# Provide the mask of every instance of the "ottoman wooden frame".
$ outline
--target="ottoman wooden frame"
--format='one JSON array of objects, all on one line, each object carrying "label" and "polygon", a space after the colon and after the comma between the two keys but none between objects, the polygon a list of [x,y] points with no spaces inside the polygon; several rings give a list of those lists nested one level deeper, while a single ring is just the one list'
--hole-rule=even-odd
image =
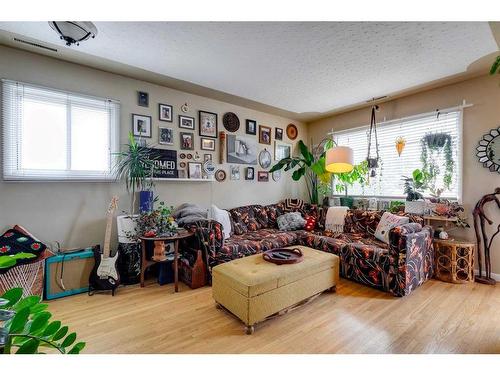
[{"label": "ottoman wooden frame", "polygon": [[212,271],[212,293],[218,307],[222,307],[240,319],[245,324],[246,334],[253,334],[255,324],[289,311],[311,300],[321,293],[327,290],[334,292],[339,279],[339,259],[336,255],[316,250],[302,246],[298,246],[304,255],[303,262],[286,265],[278,265],[264,261],[261,253],[251,256],[231,261],[214,267]]}]

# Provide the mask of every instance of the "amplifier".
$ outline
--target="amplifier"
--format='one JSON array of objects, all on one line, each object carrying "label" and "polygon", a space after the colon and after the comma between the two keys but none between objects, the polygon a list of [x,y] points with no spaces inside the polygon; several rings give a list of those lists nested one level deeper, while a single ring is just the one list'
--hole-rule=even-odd
[{"label": "amplifier", "polygon": [[88,292],[89,284],[89,276],[94,266],[94,256],[92,248],[87,248],[77,252],[67,253],[59,253],[52,257],[46,259],[45,288],[45,299],[50,300],[76,294]]}]

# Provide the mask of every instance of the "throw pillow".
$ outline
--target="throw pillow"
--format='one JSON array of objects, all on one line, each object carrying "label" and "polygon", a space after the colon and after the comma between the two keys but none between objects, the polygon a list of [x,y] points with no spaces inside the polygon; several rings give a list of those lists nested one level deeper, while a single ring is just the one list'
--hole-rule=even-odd
[{"label": "throw pillow", "polygon": [[289,198],[284,200],[284,208],[286,212],[302,211],[304,207],[304,201],[300,199],[291,199]]},{"label": "throw pillow", "polygon": [[301,213],[295,212],[290,212],[292,213],[287,213],[278,217],[277,220],[279,230],[284,231],[289,231],[293,230],[302,229],[307,221],[302,218]]},{"label": "throw pillow", "polygon": [[211,218],[216,221],[223,225],[223,229],[224,239],[226,239],[230,237],[231,233],[231,222],[229,214],[229,212],[225,210],[221,209],[220,209],[215,205],[212,204],[211,209]]},{"label": "throw pillow", "polygon": [[316,225],[316,218],[313,216],[310,216],[306,217],[306,222],[304,228],[305,230],[310,232],[313,231]]},{"label": "throw pillow", "polygon": [[393,228],[405,224],[409,223],[409,218],[395,215],[388,212],[384,212],[381,218],[374,234],[376,238],[385,243],[389,245],[389,231]]}]

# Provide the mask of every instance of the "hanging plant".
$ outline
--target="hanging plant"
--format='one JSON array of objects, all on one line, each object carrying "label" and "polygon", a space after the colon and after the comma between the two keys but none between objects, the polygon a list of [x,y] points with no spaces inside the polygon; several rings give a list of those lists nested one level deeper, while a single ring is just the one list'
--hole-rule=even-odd
[{"label": "hanging plant", "polygon": [[452,140],[451,135],[444,133],[427,133],[421,140],[422,154],[421,152],[422,171],[429,176],[429,188],[433,193],[439,190],[436,185],[437,176],[440,174],[440,165],[437,160],[441,153],[444,153],[445,164],[444,165],[443,185],[448,191],[451,187],[453,178],[454,164],[452,146]]}]

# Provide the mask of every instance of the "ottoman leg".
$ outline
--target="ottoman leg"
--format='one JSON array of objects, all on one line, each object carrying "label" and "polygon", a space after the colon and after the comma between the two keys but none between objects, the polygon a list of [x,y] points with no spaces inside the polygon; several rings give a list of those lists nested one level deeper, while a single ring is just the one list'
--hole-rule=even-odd
[{"label": "ottoman leg", "polygon": [[221,305],[218,303],[215,304],[215,305],[217,309],[222,310],[223,309],[222,305]]},{"label": "ottoman leg", "polygon": [[331,293],[335,293],[336,291],[336,286],[337,285],[333,286],[327,290]]},{"label": "ottoman leg", "polygon": [[255,329],[254,330],[254,325],[247,325],[245,328],[245,332],[248,336],[249,335],[253,334]]}]

